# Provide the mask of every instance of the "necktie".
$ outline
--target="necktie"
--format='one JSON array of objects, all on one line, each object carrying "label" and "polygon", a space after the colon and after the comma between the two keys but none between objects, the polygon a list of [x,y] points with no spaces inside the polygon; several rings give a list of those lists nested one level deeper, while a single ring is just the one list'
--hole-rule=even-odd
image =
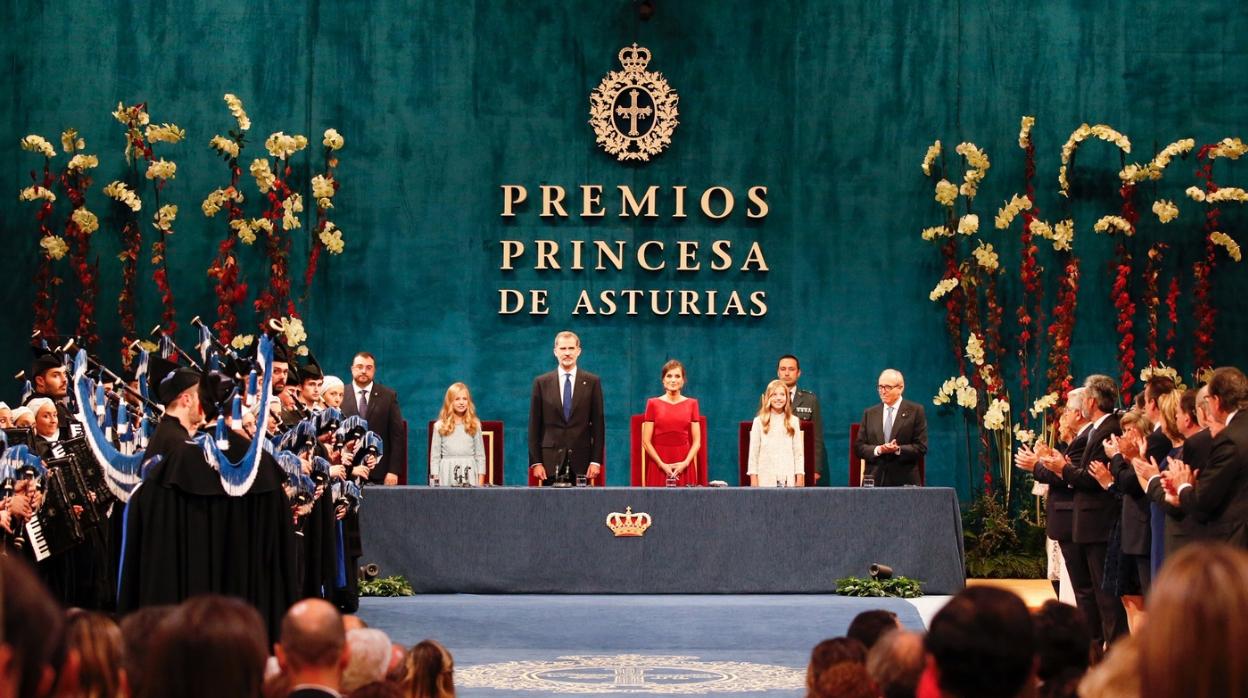
[{"label": "necktie", "polygon": [[358,411],[359,415],[363,417],[367,415],[368,403],[367,396],[367,392],[363,390],[359,390]]},{"label": "necktie", "polygon": [[563,417],[565,422],[569,422],[572,409],[572,396],[571,373],[565,374],[565,383],[563,389]]},{"label": "necktie", "polygon": [[884,439],[886,443],[891,441],[891,434],[894,422],[894,418],[893,414],[894,410],[893,406],[887,407],[884,425]]}]

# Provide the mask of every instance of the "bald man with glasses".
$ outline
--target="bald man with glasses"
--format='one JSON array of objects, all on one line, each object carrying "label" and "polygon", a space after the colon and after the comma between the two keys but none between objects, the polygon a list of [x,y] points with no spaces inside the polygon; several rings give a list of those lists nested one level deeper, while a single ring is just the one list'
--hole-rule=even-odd
[{"label": "bald man with glasses", "polygon": [[917,461],[927,452],[927,438],[925,412],[920,404],[903,399],[904,379],[901,373],[894,369],[887,369],[880,374],[877,387],[881,402],[864,410],[855,446],[855,454],[866,463],[865,478],[873,478],[875,486],[891,486],[922,485]]}]

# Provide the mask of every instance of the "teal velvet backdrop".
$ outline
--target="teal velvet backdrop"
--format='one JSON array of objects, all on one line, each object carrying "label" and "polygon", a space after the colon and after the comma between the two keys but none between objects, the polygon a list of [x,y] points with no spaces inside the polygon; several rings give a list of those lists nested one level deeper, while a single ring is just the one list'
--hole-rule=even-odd
[{"label": "teal velvet backdrop", "polygon": [[[411,428],[411,479],[423,482],[425,421],[434,417],[450,382],[468,382],[482,417],[506,421],[507,484],[524,482],[529,381],[553,366],[552,336],[567,327],[584,339],[582,366],[603,376],[608,424],[609,483],[627,483],[628,418],[660,391],[659,367],[672,356],[689,366],[689,388],[710,420],[711,477],[736,482],[738,421],[750,419],[781,353],[802,358],[803,384],[821,397],[832,484],[845,484],[849,426],[874,399],[878,370],[893,365],[907,374],[906,396],[927,405],[931,432],[928,482],[971,492],[961,417],[930,404],[940,383],[955,372],[939,307],[926,297],[942,272],[937,250],[918,231],[943,220],[919,165],[928,144],[940,137],[954,166],[953,146],[966,139],[984,147],[993,163],[975,205],[984,237],[1002,252],[1008,335],[1017,301],[1018,222],[1004,235],[990,226],[1000,201],[1021,190],[1023,156],[1016,144],[1020,115],[1035,115],[1040,210],[1047,220],[1076,216],[1076,252],[1084,259],[1073,373],[1117,372],[1108,262],[1114,241],[1091,231],[1095,218],[1116,211],[1117,150],[1093,140],[1080,148],[1073,206],[1057,197],[1057,157],[1068,134],[1082,122],[1110,124],[1132,138],[1130,161],[1147,161],[1161,146],[1188,136],[1202,143],[1245,134],[1248,14],[1234,2],[887,2],[658,0],[654,19],[640,23],[632,2],[320,1],[274,3],[116,0],[56,3],[4,2],[3,137],[0,142],[3,241],[0,276],[6,326],[0,344],[0,368],[8,375],[25,365],[37,239],[33,205],[16,201],[41,158],[18,149],[20,137],[37,132],[57,144],[61,130],[75,126],[101,160],[87,203],[104,221],[93,241],[104,275],[99,311],[106,357],[117,358],[118,216],[99,188],[123,174],[121,126],[109,116],[118,102],[147,102],[154,121],[179,123],[190,137],[159,151],[180,165],[167,196],[181,208],[169,254],[180,321],[213,314],[212,286],[203,273],[225,226],[200,214],[199,202],[229,177],[207,141],[234,126],[221,95],[237,93],[253,121],[244,169],[272,131],[307,134],[316,146],[293,159],[303,183],[321,166],[320,133],[333,126],[346,137],[333,216],[348,242],[343,256],[324,259],[312,297],[301,306],[313,349],[330,372],[346,377],[353,352],[365,348],[378,356],[378,380],[396,388]],[[669,150],[647,165],[624,165],[594,147],[587,96],[633,41],[645,46],[680,97],[680,122]],[[764,290],[768,311],[763,317],[570,316],[577,294],[584,289]],[[499,271],[501,239],[665,241],[669,268],[647,273],[628,261],[623,271],[536,271],[531,252],[513,272]],[[1151,239],[1174,244],[1164,275],[1198,258],[1201,210],[1181,193],[1195,182],[1192,159],[1178,162],[1136,202],[1144,217],[1131,247],[1140,257]],[[1216,273],[1219,363],[1244,363],[1246,274],[1228,261]],[[540,184],[564,185],[575,208],[581,184],[603,184],[609,215],[601,219],[538,219]],[[677,272],[672,245],[677,240],[709,242],[733,240],[734,270]],[[550,315],[498,315],[499,288],[549,289]],[[617,185],[641,190],[662,185],[659,219],[619,218]],[[737,212],[718,223],[697,213],[697,195],[716,184],[737,194]],[[500,184],[526,185],[531,200],[515,220],[501,219]],[[752,185],[768,186],[769,216],[758,222],[744,218],[744,192]],[[159,301],[144,262],[139,327],[159,321]],[[1164,229],[1147,210],[1152,199],[1174,198],[1184,214]],[[265,283],[260,246],[239,255],[253,293]],[[672,220],[668,186],[689,186],[688,219]],[[294,235],[296,296],[309,246],[306,225]],[[749,243],[761,244],[769,271],[739,271]],[[1227,205],[1222,228],[1246,243],[1244,213]],[[1248,186],[1244,165],[1218,161],[1218,180]],[[62,328],[72,325],[72,279],[61,290]],[[245,176],[248,216],[260,214],[254,183]],[[1177,363],[1190,373],[1190,341],[1182,340]],[[15,383],[0,392],[12,402]]]}]

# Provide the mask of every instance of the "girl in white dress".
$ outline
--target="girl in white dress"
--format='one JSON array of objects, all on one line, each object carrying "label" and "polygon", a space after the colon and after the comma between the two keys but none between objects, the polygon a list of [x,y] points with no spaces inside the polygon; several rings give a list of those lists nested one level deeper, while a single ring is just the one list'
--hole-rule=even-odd
[{"label": "girl in white dress", "polygon": [[788,388],[780,380],[772,380],[761,398],[759,411],[751,426],[747,472],[751,486],[770,486],[783,485],[804,486],[804,441],[799,419],[793,414]]},{"label": "girl in white dress", "polygon": [[485,468],[485,454],[480,421],[477,417],[470,393],[465,383],[456,382],[447,389],[439,418],[435,423],[430,452],[430,467],[431,485],[435,476],[442,485],[485,485],[487,476]]}]

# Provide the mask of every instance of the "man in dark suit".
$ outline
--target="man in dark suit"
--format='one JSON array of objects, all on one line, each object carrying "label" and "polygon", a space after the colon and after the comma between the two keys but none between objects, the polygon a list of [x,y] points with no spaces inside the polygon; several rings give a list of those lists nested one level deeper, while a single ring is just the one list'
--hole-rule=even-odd
[{"label": "man in dark suit", "polygon": [[[1035,480],[1048,486],[1046,501],[1046,536],[1059,544],[1065,558],[1073,536],[1074,500],[1074,489],[1054,470],[1043,465],[1037,466],[1042,458],[1056,459],[1059,468],[1072,458],[1080,458],[1086,447],[1091,424],[1083,415],[1080,408],[1084,389],[1076,388],[1068,395],[1066,408],[1061,417],[1062,428],[1074,434],[1064,449],[1057,451],[1032,450],[1025,446],[1020,448],[1014,462],[1022,469],[1033,473]],[[1095,599],[1090,585],[1079,587],[1069,580],[1076,599],[1082,593],[1086,598],[1083,604],[1095,610]],[[1099,622],[1099,617],[1093,617],[1090,622]]]},{"label": "man in dark suit", "polygon": [[342,617],[334,607],[322,599],[304,599],[291,606],[282,621],[280,642],[276,643],[274,651],[279,666],[291,686],[287,698],[340,698],[341,678],[349,659]]},{"label": "man in dark suit", "polygon": [[827,485],[827,463],[819,401],[813,392],[799,388],[797,382],[801,375],[800,363],[795,355],[783,355],[778,361],[777,376],[789,391],[793,412],[799,419],[809,421],[813,432],[814,452],[814,486],[822,480]]},{"label": "man in dark suit", "polygon": [[1097,461],[1103,464],[1108,461],[1103,442],[1110,437],[1121,434],[1118,414],[1114,413],[1118,396],[1117,385],[1108,375],[1091,375],[1085,381],[1081,409],[1084,415],[1091,423],[1086,448],[1081,456],[1060,468],[1063,479],[1075,489],[1071,545],[1062,549],[1075,590],[1092,588],[1095,604],[1089,608],[1086,598],[1080,607],[1088,619],[1100,617],[1100,624],[1089,623],[1095,645],[1099,647],[1114,640],[1127,632],[1125,609],[1117,596],[1103,591],[1104,569],[1109,537],[1120,515],[1120,503],[1117,495],[1108,491],[1108,484],[1103,486],[1093,473],[1092,462]]},{"label": "man in dark suit", "polygon": [[556,370],[540,375],[533,381],[529,419],[529,459],[533,476],[544,484],[552,484],[564,465],[569,466],[568,479],[582,474],[592,482],[600,475],[604,451],[605,426],[602,388],[598,376],[578,368],[577,362],[581,352],[580,339],[573,333],[565,330],[555,337],[554,354],[558,362]]},{"label": "man in dark suit", "polygon": [[345,392],[341,407],[344,417],[359,415],[367,421],[369,428],[383,441],[384,451],[381,459],[370,475],[369,480],[376,484],[395,485],[399,483],[400,471],[407,463],[407,444],[400,408],[395,390],[374,382],[376,364],[374,356],[367,352],[359,352],[355,356],[351,367],[353,382]]},{"label": "man in dark suit", "polygon": [[1242,547],[1248,547],[1248,411],[1248,378],[1236,367],[1223,367],[1215,370],[1209,382],[1207,404],[1212,417],[1227,424],[1213,437],[1208,463],[1195,475],[1187,463],[1175,463],[1166,473],[1175,494],[1167,496],[1167,501],[1180,507],[1184,513],[1206,519],[1208,537]]},{"label": "man in dark suit", "polygon": [[902,374],[894,369],[887,369],[880,374],[878,385],[881,403],[865,409],[854,448],[858,458],[866,462],[865,476],[873,479],[876,486],[922,485],[916,463],[927,451],[927,439],[925,413],[920,404],[903,399],[904,381]]}]

